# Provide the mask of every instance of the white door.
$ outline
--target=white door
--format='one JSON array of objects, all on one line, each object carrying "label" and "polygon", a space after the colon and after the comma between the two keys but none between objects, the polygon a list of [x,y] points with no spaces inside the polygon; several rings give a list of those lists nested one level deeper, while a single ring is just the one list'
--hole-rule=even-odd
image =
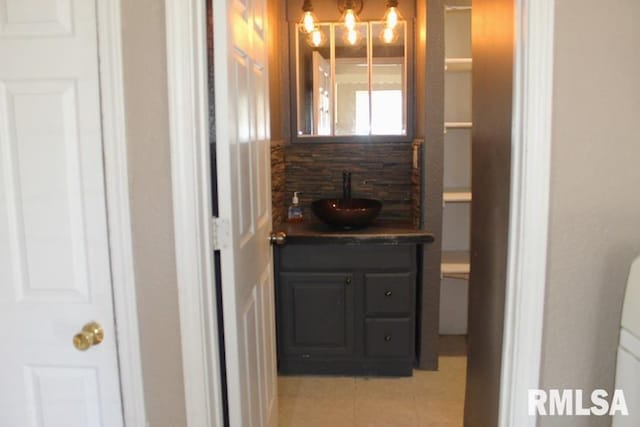
[{"label": "white door", "polygon": [[[94,0],[0,0],[0,382],[0,424],[4,427],[116,427],[123,426],[113,314],[103,172],[96,11]],[[72,338],[90,321],[99,322],[104,329],[104,342],[85,351],[76,350]]]},{"label": "white door", "polygon": [[214,28],[216,142],[218,173],[219,213],[222,220],[230,225],[229,248],[221,250],[222,288],[229,404],[231,425],[244,427],[275,426],[277,422],[277,390],[272,252],[267,239],[271,230],[270,144],[268,93],[267,47],[265,43],[265,0],[214,0],[213,4]]}]

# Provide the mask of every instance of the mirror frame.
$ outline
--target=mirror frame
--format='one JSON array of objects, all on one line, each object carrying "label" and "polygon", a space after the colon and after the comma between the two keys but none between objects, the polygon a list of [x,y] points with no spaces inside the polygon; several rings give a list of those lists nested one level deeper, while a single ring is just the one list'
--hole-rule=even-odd
[{"label": "mirror frame", "polygon": [[[405,20],[406,30],[406,74],[407,78],[406,85],[406,135],[336,135],[326,136],[314,135],[302,136],[298,135],[298,88],[296,83],[297,79],[297,58],[298,52],[296,51],[298,32],[295,22],[289,24],[289,43],[288,47],[289,53],[289,95],[290,139],[292,143],[410,143],[414,140],[415,128],[414,116],[415,112],[414,49],[414,29],[413,20]],[[320,22],[324,23],[334,23],[332,22]]]}]

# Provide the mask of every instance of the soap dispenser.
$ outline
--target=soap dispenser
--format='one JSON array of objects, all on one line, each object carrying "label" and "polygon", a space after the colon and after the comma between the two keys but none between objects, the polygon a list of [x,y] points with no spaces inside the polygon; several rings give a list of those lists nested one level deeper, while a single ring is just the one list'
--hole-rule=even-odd
[{"label": "soap dispenser", "polygon": [[291,204],[288,209],[288,222],[293,223],[299,223],[303,222],[303,212],[302,208],[299,203],[299,200],[298,196],[299,192],[294,192]]}]

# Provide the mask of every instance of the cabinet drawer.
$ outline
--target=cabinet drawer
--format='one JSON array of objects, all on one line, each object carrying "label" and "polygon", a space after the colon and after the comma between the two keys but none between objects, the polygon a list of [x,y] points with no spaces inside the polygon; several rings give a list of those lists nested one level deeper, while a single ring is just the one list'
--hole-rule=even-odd
[{"label": "cabinet drawer", "polygon": [[408,315],[413,312],[413,306],[415,303],[415,297],[414,293],[415,285],[415,275],[410,272],[405,272],[401,273],[365,273],[365,296],[366,312],[368,316],[383,314]]},{"label": "cabinet drawer", "polygon": [[414,270],[417,260],[416,245],[378,245],[370,244],[368,245],[285,245],[279,248],[279,266],[281,271],[302,271],[306,270],[319,271],[327,271],[348,269],[387,270]]},{"label": "cabinet drawer", "polygon": [[394,357],[411,358],[413,354],[413,343],[414,337],[411,319],[407,318],[401,318],[397,319],[367,319],[365,323],[365,352],[367,357]]}]

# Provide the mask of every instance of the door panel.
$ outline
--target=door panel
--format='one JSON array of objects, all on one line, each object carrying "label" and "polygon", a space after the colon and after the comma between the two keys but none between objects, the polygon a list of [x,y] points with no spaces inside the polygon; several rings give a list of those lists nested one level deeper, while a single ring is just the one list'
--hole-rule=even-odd
[{"label": "door panel", "polygon": [[72,5],[70,0],[51,0],[47,1],[29,0],[0,0],[0,36],[19,36],[42,37],[51,36],[70,35],[73,30],[73,26]]},{"label": "door panel", "polygon": [[[80,167],[80,148],[78,143],[76,117],[76,89],[73,81],[57,82],[38,81],[31,83],[12,83],[4,86],[2,95],[3,113],[0,119],[0,125],[8,131],[6,154],[2,168],[11,174],[5,182],[5,190],[8,197],[10,213],[10,239],[13,256],[14,285],[18,302],[48,302],[54,300],[60,302],[87,302],[89,298],[86,243],[86,234],[82,219],[83,211],[82,177]],[[34,117],[38,117],[41,122],[39,127],[30,126]],[[60,245],[70,250],[52,255]],[[44,144],[40,132],[45,131],[47,140]]]},{"label": "door panel", "polygon": [[[0,387],[0,411],[3,426],[65,426],[121,426],[122,422],[110,272],[103,169],[96,12],[94,2],[61,0],[0,0],[0,158],[0,324],[4,325],[0,338],[3,350],[0,377],[7,387]],[[100,345],[81,353],[73,347],[72,338],[87,323],[94,320],[102,324],[106,337]]]},{"label": "door panel", "polygon": [[261,334],[263,353],[261,358],[263,366],[261,368],[264,373],[264,380],[262,384],[263,402],[265,402],[267,414],[277,412],[277,379],[276,364],[277,366],[276,347],[275,316],[275,295],[273,285],[273,266],[269,263],[263,272],[260,282],[259,292],[262,305],[261,310],[261,318],[266,321],[261,324],[262,329]]},{"label": "door panel", "polygon": [[66,420],[64,426],[69,427],[75,427],[98,426],[102,425],[100,421],[99,393],[97,373],[95,369],[87,368],[41,367],[26,367],[25,372],[25,379],[27,394],[30,400],[40,403],[35,408],[33,415],[34,425],[41,426],[59,426],[61,420]]},{"label": "door panel", "polygon": [[222,290],[229,403],[230,424],[241,426],[275,426],[277,422],[277,410],[273,270],[272,255],[268,240],[271,229],[269,110],[267,51],[265,43],[265,0],[223,0],[213,2],[214,34],[216,148],[219,215],[230,227],[228,247],[221,251]]}]

